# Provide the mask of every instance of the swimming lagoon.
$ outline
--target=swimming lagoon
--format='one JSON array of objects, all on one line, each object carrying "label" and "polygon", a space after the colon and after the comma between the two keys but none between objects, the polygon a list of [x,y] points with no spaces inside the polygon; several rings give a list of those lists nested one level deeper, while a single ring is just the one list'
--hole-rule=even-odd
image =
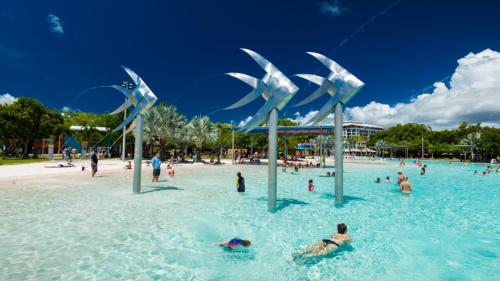
[{"label": "swimming lagoon", "polygon": [[[243,165],[203,166],[186,166],[177,168],[175,179],[168,179],[164,169],[159,184],[150,184],[150,170],[144,169],[142,194],[136,195],[131,192],[132,173],[126,172],[107,175],[93,179],[77,176],[2,182],[0,201],[0,280],[405,280],[495,280],[500,271],[500,202],[499,197],[500,173],[474,177],[474,170],[483,171],[481,166],[427,162],[427,175],[421,176],[418,168],[412,163],[403,168],[414,188],[412,195],[402,195],[394,182],[399,165],[393,161],[374,164],[345,164],[345,205],[334,205],[334,177],[321,177],[332,169],[301,169],[298,175],[278,173],[278,209],[272,213],[267,211],[267,167]],[[287,258],[298,249],[330,236],[340,222],[347,223],[353,242],[352,247],[344,247],[332,255],[298,264]],[[252,246],[246,251],[225,251],[211,243],[237,237],[252,240]],[[246,180],[246,194],[236,194],[236,171],[241,171]],[[315,189],[312,193],[306,189],[309,178],[314,180]],[[383,183],[388,174],[393,183]],[[382,183],[373,183],[378,176]]]}]

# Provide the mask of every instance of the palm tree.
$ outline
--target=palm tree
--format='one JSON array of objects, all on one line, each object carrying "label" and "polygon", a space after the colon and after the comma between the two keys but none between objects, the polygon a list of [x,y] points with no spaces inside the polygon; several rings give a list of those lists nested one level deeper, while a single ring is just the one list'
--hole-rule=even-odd
[{"label": "palm tree", "polygon": [[145,114],[144,125],[144,135],[146,143],[150,144],[154,139],[158,139],[160,143],[160,148],[162,152],[165,146],[165,145],[169,140],[177,144],[182,138],[183,133],[187,124],[187,120],[184,115],[183,115],[177,111],[176,107],[164,103],[160,103]]},{"label": "palm tree", "polygon": [[475,150],[480,139],[481,134],[477,132],[478,133],[472,133],[468,134],[466,138],[461,141],[460,144],[464,147],[469,147],[470,149],[471,157],[471,161],[474,161],[474,150]]},{"label": "palm tree", "polygon": [[203,144],[210,141],[214,141],[217,137],[217,133],[215,129],[210,121],[208,116],[199,117],[195,116],[188,125],[188,132],[190,139],[194,142],[196,147],[199,152],[197,156],[198,160],[201,160],[201,153],[203,148]]}]

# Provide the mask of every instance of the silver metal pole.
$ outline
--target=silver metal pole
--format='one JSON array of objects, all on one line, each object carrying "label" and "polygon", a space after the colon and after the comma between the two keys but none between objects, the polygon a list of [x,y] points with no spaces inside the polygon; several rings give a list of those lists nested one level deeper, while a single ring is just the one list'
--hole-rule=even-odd
[{"label": "silver metal pole", "polygon": [[335,105],[335,203],[343,203],[343,159],[344,155],[343,140],[343,106],[340,102]]},{"label": "silver metal pole", "polygon": [[235,156],[234,152],[235,146],[234,131],[233,124],[233,120],[231,120],[231,124],[232,136],[232,154],[231,152],[232,161],[233,165],[235,161],[234,156]]},{"label": "silver metal pole", "polygon": [[[125,161],[126,157],[126,126],[123,127],[122,146],[122,161]],[[126,112],[127,110],[125,108],[124,113],[124,121],[126,118]]]},{"label": "silver metal pole", "polygon": [[277,141],[278,136],[277,132],[278,114],[278,110],[274,107],[269,114],[268,129],[269,129],[268,140],[268,207],[270,211],[276,207],[277,187],[277,152],[278,148]]},{"label": "silver metal pole", "polygon": [[134,159],[134,167],[133,190],[134,193],[141,193],[141,181],[142,155],[143,133],[143,117],[139,113],[136,118],[135,140]]}]

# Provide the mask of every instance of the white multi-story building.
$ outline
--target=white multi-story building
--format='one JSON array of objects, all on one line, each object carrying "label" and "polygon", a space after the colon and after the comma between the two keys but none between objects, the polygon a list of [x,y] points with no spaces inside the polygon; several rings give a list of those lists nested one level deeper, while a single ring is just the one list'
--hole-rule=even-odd
[{"label": "white multi-story building", "polygon": [[383,130],[383,128],[378,126],[367,124],[363,124],[359,122],[355,121],[348,121],[343,123],[343,134],[344,138],[355,136],[368,136],[372,134]]}]

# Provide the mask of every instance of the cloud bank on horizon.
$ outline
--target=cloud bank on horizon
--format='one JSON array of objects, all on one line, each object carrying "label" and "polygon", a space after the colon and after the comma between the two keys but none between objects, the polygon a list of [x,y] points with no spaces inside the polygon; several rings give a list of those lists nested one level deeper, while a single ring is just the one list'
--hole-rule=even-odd
[{"label": "cloud bank on horizon", "polygon": [[[471,53],[458,60],[458,65],[451,77],[449,88],[442,82],[435,82],[432,93],[422,93],[406,103],[398,103],[393,106],[373,101],[364,106],[351,107],[346,109],[345,119],[386,127],[407,123],[423,123],[429,125],[434,129],[448,129],[457,127],[461,122],[480,123],[487,126],[500,127],[500,53],[489,49],[475,54]],[[297,112],[291,120],[304,124],[318,112],[311,111],[304,115]],[[334,123],[334,115],[330,114],[322,123],[330,125]]]}]

